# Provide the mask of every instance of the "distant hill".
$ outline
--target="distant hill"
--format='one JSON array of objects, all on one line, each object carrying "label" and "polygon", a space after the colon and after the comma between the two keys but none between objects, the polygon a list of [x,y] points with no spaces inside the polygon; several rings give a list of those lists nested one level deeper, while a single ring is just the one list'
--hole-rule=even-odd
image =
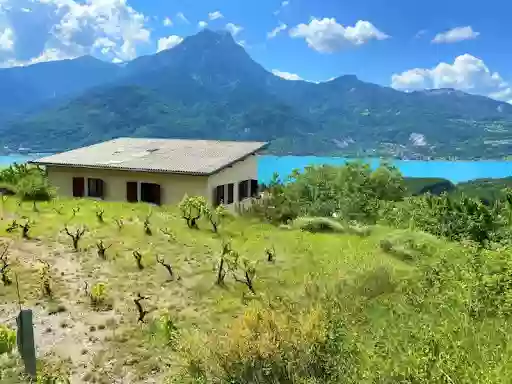
[{"label": "distant hill", "polygon": [[[39,150],[62,150],[120,136],[136,136],[260,140],[271,140],[270,152],[280,154],[310,154],[359,156],[465,158],[500,158],[512,153],[512,105],[450,89],[405,93],[390,88],[364,82],[351,75],[343,76],[328,82],[318,84],[301,81],[288,81],[275,76],[253,60],[228,33],[206,30],[189,37],[172,49],[139,58],[121,67],[99,61],[90,57],[0,71],[0,111],[12,109],[21,112],[0,123],[1,145],[30,147]],[[9,100],[4,91],[4,77],[11,88],[19,90],[19,96]],[[19,101],[22,94],[30,93],[30,86],[36,89],[28,100]]]}]

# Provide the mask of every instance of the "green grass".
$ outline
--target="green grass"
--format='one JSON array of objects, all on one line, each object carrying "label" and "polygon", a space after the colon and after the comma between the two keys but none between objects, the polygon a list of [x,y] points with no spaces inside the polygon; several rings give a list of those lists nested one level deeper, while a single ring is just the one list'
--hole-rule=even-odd
[{"label": "green grass", "polygon": [[[230,219],[220,227],[219,233],[213,233],[209,222],[200,221],[198,230],[189,229],[175,207],[152,207],[143,204],[101,203],[85,200],[61,200],[37,204],[37,213],[28,202],[19,207],[14,197],[4,202],[0,231],[4,241],[12,241],[10,255],[13,259],[12,271],[18,275],[22,298],[27,307],[43,306],[45,313],[52,312],[56,301],[68,311],[51,315],[81,319],[72,329],[82,344],[73,348],[85,350],[84,354],[93,358],[84,360],[86,368],[79,368],[80,356],[73,356],[70,365],[77,373],[89,379],[104,377],[106,373],[120,377],[130,373],[140,380],[148,376],[163,377],[177,362],[173,346],[161,341],[152,330],[161,313],[167,313],[182,334],[195,330],[206,333],[223,327],[250,305],[260,305],[281,300],[300,302],[311,287],[322,290],[333,287],[341,280],[353,278],[383,268],[390,271],[408,271],[410,266],[380,250],[379,241],[383,230],[378,228],[373,236],[363,237],[342,233],[309,233],[298,230],[282,230],[249,218]],[[228,277],[224,288],[216,285],[216,267],[225,241],[243,257],[256,263],[255,295],[250,294],[246,286]],[[90,286],[99,282],[106,282],[106,293],[114,308],[111,312],[99,313],[93,310],[83,288],[86,281]],[[38,269],[42,266],[38,259],[50,262],[55,296],[53,301],[41,297]],[[14,218],[23,223],[23,216],[33,221],[29,240],[22,240],[19,231],[8,235],[4,230]],[[137,324],[137,314],[133,299],[138,292],[147,297],[145,307],[149,312],[146,325]],[[80,251],[74,252],[68,235],[62,232],[66,224],[70,231],[86,226],[87,230],[79,243]],[[0,307],[13,304],[17,296],[13,285],[0,291]],[[170,280],[167,271],[155,261],[157,255],[169,262],[180,279]],[[100,240],[108,247],[104,261],[97,256],[96,243]],[[138,270],[132,254],[135,249],[142,254],[144,269]],[[273,264],[266,261],[265,248],[275,248],[276,259]],[[145,235],[143,223],[149,213],[152,236]],[[104,224],[97,220],[96,211],[99,206],[104,210]],[[91,337],[100,339],[91,348],[88,341]],[[115,219],[123,220],[124,225],[120,230]],[[102,331],[89,331],[102,326]],[[73,208],[80,209],[73,217]],[[162,228],[172,236],[162,234]]]}]

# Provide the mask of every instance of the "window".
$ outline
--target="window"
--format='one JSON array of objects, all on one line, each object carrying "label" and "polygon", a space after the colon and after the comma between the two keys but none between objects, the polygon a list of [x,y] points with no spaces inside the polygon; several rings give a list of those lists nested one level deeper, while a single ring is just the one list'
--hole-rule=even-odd
[{"label": "window", "polygon": [[72,187],[73,197],[82,197],[84,196],[85,186],[85,179],[82,177],[73,177],[72,183]]},{"label": "window", "polygon": [[249,197],[249,184],[248,180],[244,180],[244,181],[239,182],[238,187],[238,192],[239,190],[238,197],[239,201],[241,201],[244,199]]},{"label": "window", "polygon": [[104,184],[103,180],[94,178],[89,178],[88,181],[88,195],[89,197],[102,198],[104,197]]},{"label": "window", "polygon": [[228,194],[226,204],[232,204],[234,201],[234,185],[235,184],[232,183],[228,184]]},{"label": "window", "polygon": [[160,185],[152,183],[141,183],[141,193],[140,200],[143,202],[152,203],[150,204],[160,205],[161,203],[161,189]]}]

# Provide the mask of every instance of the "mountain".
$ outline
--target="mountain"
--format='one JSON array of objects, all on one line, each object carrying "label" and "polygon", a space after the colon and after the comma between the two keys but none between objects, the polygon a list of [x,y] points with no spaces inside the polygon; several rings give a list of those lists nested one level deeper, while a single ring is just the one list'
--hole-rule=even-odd
[{"label": "mountain", "polygon": [[52,102],[62,100],[73,95],[77,96],[86,90],[107,82],[116,77],[120,70],[117,65],[104,62],[89,56],[85,56],[75,59],[49,62],[37,64],[25,67],[17,67],[5,69],[0,69],[0,114],[14,114],[29,111]]},{"label": "mountain", "polygon": [[[229,33],[204,30],[171,49],[136,59],[122,67],[102,62],[90,57],[5,70],[6,74],[18,73],[18,88],[25,91],[32,86],[38,89],[30,100],[17,103],[0,97],[0,110],[9,108],[9,102],[19,110],[27,104],[38,109],[0,124],[0,145],[22,146],[45,151],[58,151],[121,136],[134,136],[256,140],[270,140],[272,153],[365,156],[488,158],[503,157],[512,151],[512,105],[487,98],[447,89],[406,93],[362,81],[352,74],[319,84],[302,81],[288,81],[275,76],[253,60]],[[57,67],[63,76],[50,75]]]}]

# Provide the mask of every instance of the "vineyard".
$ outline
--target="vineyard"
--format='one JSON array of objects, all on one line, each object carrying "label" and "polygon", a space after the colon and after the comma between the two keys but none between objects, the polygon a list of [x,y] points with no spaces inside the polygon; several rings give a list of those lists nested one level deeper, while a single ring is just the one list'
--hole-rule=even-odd
[{"label": "vineyard", "polygon": [[358,163],[337,167],[320,167],[293,174],[288,184],[274,179],[264,197],[243,215],[233,215],[223,208],[211,208],[202,197],[186,197],[178,207],[156,207],[148,205],[54,198],[42,173],[20,169],[11,195],[2,197],[0,212],[0,383],[25,383],[23,365],[16,352],[15,317],[22,307],[33,311],[39,383],[218,383],[370,384],[379,383],[509,383],[512,376],[512,260],[512,192],[504,189],[493,203],[465,196],[410,196],[404,188],[404,180],[394,168],[382,167],[374,171]]}]

